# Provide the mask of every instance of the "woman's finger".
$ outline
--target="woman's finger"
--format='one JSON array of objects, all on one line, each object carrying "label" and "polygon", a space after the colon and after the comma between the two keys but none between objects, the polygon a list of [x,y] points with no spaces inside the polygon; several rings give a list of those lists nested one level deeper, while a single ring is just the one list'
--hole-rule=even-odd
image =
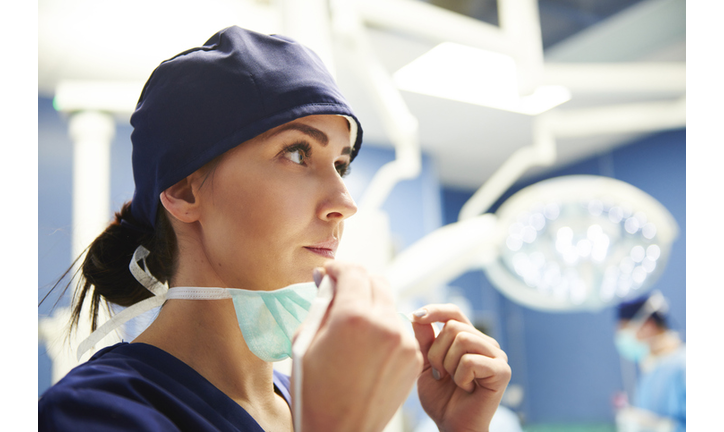
[{"label": "woman's finger", "polygon": [[360,306],[360,301],[365,302],[372,302],[372,289],[369,275],[365,269],[359,265],[332,260],[323,265],[327,275],[331,277],[335,283],[335,296],[334,300],[335,306]]},{"label": "woman's finger", "polygon": [[445,324],[443,329],[438,335],[431,347],[427,356],[432,366],[440,373],[440,377],[444,377],[446,372],[452,375],[456,369],[460,358],[464,354],[469,352],[494,357],[501,355],[502,351],[495,345],[490,342],[490,338],[484,335],[469,324],[451,320]]},{"label": "woman's finger", "polygon": [[435,339],[434,329],[431,324],[418,324],[413,322],[412,325],[415,336],[418,342],[423,359],[423,371],[429,366],[428,353]]},{"label": "woman's finger", "polygon": [[500,358],[507,362],[507,357],[503,351],[492,345],[486,340],[479,335],[469,332],[463,331],[456,334],[450,348],[445,355],[443,361],[443,369],[451,375],[455,374],[463,356],[467,354],[476,354],[492,358]]},{"label": "woman's finger", "polygon": [[491,391],[499,391],[504,390],[511,377],[511,370],[508,364],[501,359],[474,354],[463,355],[453,376],[454,381],[457,386],[468,392],[474,392],[476,385]]},{"label": "woman's finger", "polygon": [[315,283],[316,286],[319,287],[323,278],[326,274],[326,269],[323,267],[318,267],[314,269],[313,274],[313,279]]},{"label": "woman's finger", "polygon": [[453,304],[431,304],[420,309],[413,314],[413,322],[423,324],[438,322],[446,323],[448,321],[452,320],[468,324],[473,331],[477,332],[485,338],[492,344],[500,349],[499,343],[493,338],[477,330],[457,306]]},{"label": "woman's finger", "polygon": [[432,304],[426,306],[415,312],[413,321],[422,324],[430,324],[436,322],[446,322],[449,320],[454,320],[466,323],[472,325],[469,320],[455,304]]}]

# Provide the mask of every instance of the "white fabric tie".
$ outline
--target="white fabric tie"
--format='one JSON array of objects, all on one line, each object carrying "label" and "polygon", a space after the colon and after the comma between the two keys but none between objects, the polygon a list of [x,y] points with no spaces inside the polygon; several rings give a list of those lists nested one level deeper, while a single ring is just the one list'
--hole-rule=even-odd
[{"label": "white fabric tie", "polygon": [[166,300],[176,299],[197,300],[213,300],[230,299],[232,298],[227,289],[216,287],[172,287],[166,294]]},{"label": "white fabric tie", "polygon": [[[108,334],[128,321],[154,308],[161,306],[167,298],[168,286],[159,282],[149,271],[145,258],[149,255],[150,251],[142,246],[138,246],[129,265],[129,269],[131,273],[136,279],[140,283],[151,292],[154,296],[143,300],[117,313],[79,344],[77,351],[77,360],[80,361],[81,356],[90,349]],[[144,265],[143,269],[139,266],[138,261],[143,261]]]}]

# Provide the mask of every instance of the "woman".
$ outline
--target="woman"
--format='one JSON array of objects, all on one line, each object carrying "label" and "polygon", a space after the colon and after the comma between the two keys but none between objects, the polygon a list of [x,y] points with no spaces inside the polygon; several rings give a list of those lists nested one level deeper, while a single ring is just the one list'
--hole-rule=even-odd
[{"label": "woman", "polygon": [[[153,298],[162,282],[172,288],[156,320],[132,342],[103,349],[45,393],[39,403],[40,430],[282,430],[292,430],[288,377],[276,373],[256,344],[267,347],[274,342],[253,335],[267,325],[242,322],[245,312],[256,313],[253,303],[225,297],[227,292],[277,296],[298,288],[278,289],[327,275],[334,283],[335,295],[322,324],[303,359],[303,431],[381,431],[417,381],[421,404],[441,430],[485,431],[511,376],[506,357],[494,340],[475,330],[458,309],[450,305],[430,305],[414,313],[415,338],[404,331],[383,280],[367,274],[361,267],[333,261],[345,220],[357,210],[342,180],[361,145],[362,128],[320,60],[309,50],[284,37],[263,35],[231,26],[213,36],[204,46],[186,51],[160,65],[149,78],[131,120],[135,193],[103,234],[91,245],[83,266],[84,284],[79,288],[78,299],[91,296],[93,317],[101,299],[127,307]],[[431,323],[447,323],[436,339]],[[142,260],[147,274],[128,271]],[[215,291],[223,294],[216,300],[208,300]],[[74,310],[74,322],[82,311]]]}]

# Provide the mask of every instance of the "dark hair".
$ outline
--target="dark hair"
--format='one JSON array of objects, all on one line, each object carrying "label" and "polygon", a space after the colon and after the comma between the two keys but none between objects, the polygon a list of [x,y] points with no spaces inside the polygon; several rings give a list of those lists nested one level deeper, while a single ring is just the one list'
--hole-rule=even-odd
[{"label": "dark hair", "polygon": [[651,319],[656,323],[658,327],[665,329],[668,329],[669,327],[666,316],[658,312],[654,312],[651,316],[650,319]]},{"label": "dark hair", "polygon": [[[131,202],[126,202],[108,226],[87,248],[85,257],[79,270],[79,274],[72,301],[73,306],[69,330],[76,328],[83,310],[83,303],[87,296],[91,297],[89,314],[91,319],[91,332],[97,328],[97,320],[102,297],[106,302],[105,307],[109,309],[109,302],[125,307],[130,306],[154,295],[136,280],[129,270],[129,264],[137,247],[141,244],[151,252],[145,261],[149,271],[162,283],[167,282],[176,271],[178,254],[176,236],[164,210],[157,213],[155,232],[149,234],[132,228],[136,223],[131,212]],[[61,298],[73,281],[73,277],[62,291]],[[60,280],[52,287],[51,292],[58,286]],[[70,269],[62,276],[61,280],[69,273]]]},{"label": "dark hair", "polygon": [[[640,310],[647,302],[649,298],[649,294],[636,299],[624,302],[617,306],[617,318],[620,320],[629,320],[634,319]],[[668,329],[669,327],[665,313],[659,311],[655,311],[646,319],[652,319],[657,326],[664,329]]]}]

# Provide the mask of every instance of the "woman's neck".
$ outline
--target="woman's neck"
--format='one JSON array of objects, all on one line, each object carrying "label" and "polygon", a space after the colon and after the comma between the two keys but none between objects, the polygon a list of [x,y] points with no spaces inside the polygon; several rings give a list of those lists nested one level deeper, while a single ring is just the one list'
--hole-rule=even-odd
[{"label": "woman's neck", "polygon": [[179,359],[195,370],[220,390],[243,407],[261,424],[278,421],[288,415],[291,423],[289,409],[283,399],[274,390],[272,365],[258,358],[248,349],[239,328],[232,300],[181,300],[173,299],[166,302],[156,320],[132,342],[142,342],[158,347]]},{"label": "woman's neck", "polygon": [[[155,321],[133,342],[142,342],[158,347],[179,359],[195,370],[221,391],[240,405],[266,430],[284,431],[292,429],[291,411],[284,398],[274,391],[272,364],[262,360],[251,352],[245,342],[240,329],[232,300],[192,300],[172,299],[165,303]],[[176,272],[169,282],[170,286],[185,286],[226,287],[205,254],[198,224],[184,224],[172,222],[177,236],[179,253]]]}]

